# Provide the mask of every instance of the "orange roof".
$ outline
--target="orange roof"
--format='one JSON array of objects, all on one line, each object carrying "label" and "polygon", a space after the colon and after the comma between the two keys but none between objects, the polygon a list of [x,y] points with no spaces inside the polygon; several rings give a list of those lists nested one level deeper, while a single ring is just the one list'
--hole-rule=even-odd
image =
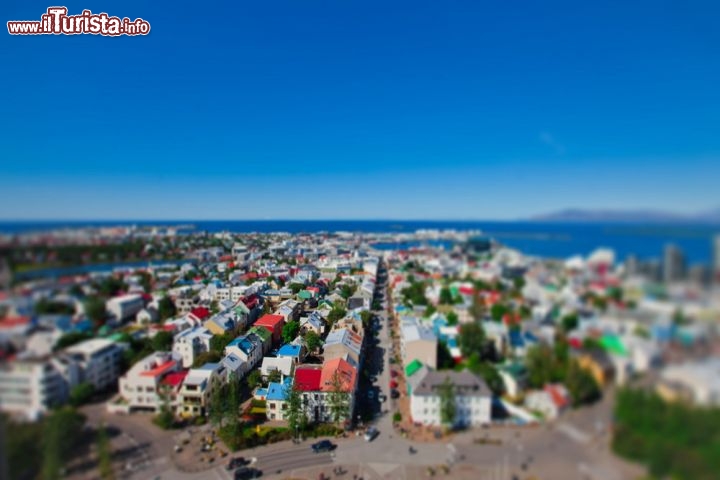
[{"label": "orange roof", "polygon": [[176,365],[176,363],[173,359],[150,370],[145,371],[141,373],[141,376],[149,376],[154,377],[165,373]]},{"label": "orange roof", "polygon": [[352,392],[355,385],[355,381],[357,373],[356,369],[343,359],[339,358],[328,361],[323,365],[320,382],[320,389],[324,392],[328,392],[333,390],[334,377],[337,373],[343,392]]}]

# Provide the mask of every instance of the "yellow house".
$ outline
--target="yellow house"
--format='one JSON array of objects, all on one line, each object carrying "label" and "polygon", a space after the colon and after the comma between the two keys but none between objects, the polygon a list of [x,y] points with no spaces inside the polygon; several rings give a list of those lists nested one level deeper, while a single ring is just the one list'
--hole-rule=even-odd
[{"label": "yellow house", "polygon": [[580,367],[590,372],[598,384],[598,385],[602,387],[611,382],[614,376],[614,368],[610,360],[604,352],[599,350],[593,350],[578,357],[578,363]]}]

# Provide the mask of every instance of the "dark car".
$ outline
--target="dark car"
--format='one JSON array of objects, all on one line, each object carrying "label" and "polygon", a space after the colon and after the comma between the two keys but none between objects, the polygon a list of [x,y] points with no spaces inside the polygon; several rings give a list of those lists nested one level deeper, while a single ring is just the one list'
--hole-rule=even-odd
[{"label": "dark car", "polygon": [[240,467],[235,471],[234,476],[234,480],[246,480],[260,478],[262,475],[262,471],[254,468],[246,467]]},{"label": "dark car", "polygon": [[228,463],[226,469],[229,471],[233,470],[239,467],[245,466],[249,463],[242,457],[235,457],[237,458],[232,458]]},{"label": "dark car", "polygon": [[324,452],[328,452],[332,451],[335,447],[333,443],[328,440],[322,440],[312,445],[311,449],[312,447],[313,452],[317,453]]},{"label": "dark car", "polygon": [[393,389],[391,391],[391,398],[394,399],[398,399],[400,396],[399,390]]}]

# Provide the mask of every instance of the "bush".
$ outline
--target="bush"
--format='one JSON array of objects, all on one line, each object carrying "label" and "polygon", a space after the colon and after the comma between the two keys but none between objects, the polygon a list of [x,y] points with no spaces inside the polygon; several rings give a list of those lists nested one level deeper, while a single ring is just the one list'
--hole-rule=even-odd
[{"label": "bush", "polygon": [[94,385],[88,382],[84,382],[79,384],[72,388],[69,398],[70,404],[76,407],[86,403],[90,400],[95,392]]},{"label": "bush", "polygon": [[398,423],[402,421],[402,414],[399,412],[395,412],[393,415],[393,422]]},{"label": "bush", "polygon": [[170,411],[165,411],[156,415],[152,420],[154,424],[161,428],[165,430],[171,429],[175,427],[175,419],[173,415]]}]

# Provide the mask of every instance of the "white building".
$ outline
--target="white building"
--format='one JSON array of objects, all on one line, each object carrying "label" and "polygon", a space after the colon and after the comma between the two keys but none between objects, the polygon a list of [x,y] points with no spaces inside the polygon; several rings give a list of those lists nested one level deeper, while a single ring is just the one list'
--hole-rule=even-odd
[{"label": "white building", "polygon": [[450,371],[428,371],[423,378],[418,381],[410,396],[412,421],[425,425],[438,426],[442,425],[441,406],[441,391],[446,380],[452,385],[455,402],[455,417],[452,424],[459,427],[485,425],[489,424],[491,420],[491,404],[492,394],[484,381],[467,371],[458,372]]},{"label": "white building", "polygon": [[293,372],[294,364],[293,358],[289,357],[264,357],[262,363],[260,370],[263,377],[267,377],[272,371],[278,371],[285,376],[291,376]]},{"label": "white building", "polygon": [[221,380],[219,377],[220,363],[208,363],[199,368],[189,370],[189,371],[183,382],[178,394],[178,415],[185,417],[192,417],[203,416],[207,414],[210,397],[213,388],[216,388]]},{"label": "white building", "polygon": [[64,350],[64,354],[73,359],[80,366],[80,383],[85,382],[91,383],[97,391],[103,390],[115,385],[120,374],[121,363],[123,348],[111,340],[103,339],[90,339],[69,347]]},{"label": "white building", "polygon": [[34,421],[41,417],[54,405],[60,405],[66,402],[68,398],[71,384],[76,384],[78,375],[77,366],[70,362],[66,362],[62,359],[45,358],[47,359],[33,359],[17,360],[0,364],[0,410],[27,420]]},{"label": "white building", "polygon": [[437,338],[431,329],[427,326],[421,324],[415,317],[406,317],[402,319],[401,330],[401,352],[403,360],[403,364],[407,366],[414,360],[418,360],[428,367],[433,369],[437,367]]},{"label": "white building", "polygon": [[106,306],[107,312],[113,316],[117,321],[121,322],[132,318],[144,308],[144,301],[141,295],[135,294],[130,294],[112,298],[107,301]]},{"label": "white building", "polygon": [[137,363],[123,376],[119,380],[119,393],[126,401],[130,410],[148,410],[156,412],[160,410],[164,402],[168,402],[171,408],[175,408],[172,388],[168,388],[168,391],[163,391],[162,387],[164,380],[170,380],[167,387],[172,387],[172,383],[176,383],[175,388],[180,381],[173,382],[173,374],[182,373],[182,357],[176,352],[154,352]]},{"label": "white building", "polygon": [[200,327],[194,327],[181,332],[174,337],[173,351],[181,355],[183,368],[190,368],[193,364],[197,355],[210,349],[210,341],[213,336],[211,332],[204,328]]}]

